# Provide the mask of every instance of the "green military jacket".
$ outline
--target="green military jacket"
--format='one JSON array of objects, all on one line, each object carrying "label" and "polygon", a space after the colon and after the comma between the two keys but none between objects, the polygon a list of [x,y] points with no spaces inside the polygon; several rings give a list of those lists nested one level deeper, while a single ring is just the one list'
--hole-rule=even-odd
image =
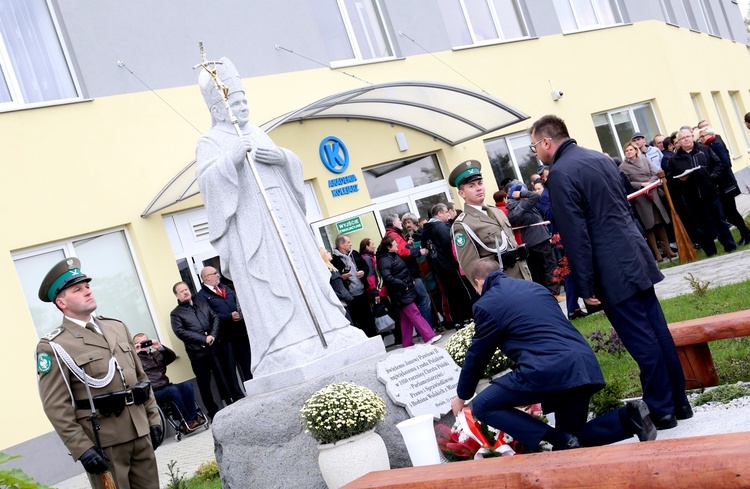
[{"label": "green military jacket", "polygon": [[[459,264],[468,278],[470,278],[475,263],[479,260],[486,257],[497,257],[496,253],[488,250],[474,240],[466,228],[470,228],[471,232],[488,248],[496,249],[496,238],[501,247],[506,240],[508,249],[515,249],[517,246],[512,229],[506,215],[498,208],[491,206],[482,206],[483,210],[487,211],[487,215],[473,207],[467,204],[462,214],[457,217],[452,226],[452,234],[458,257]],[[525,260],[517,263],[512,267],[504,271],[508,276],[521,279],[531,280],[531,276]]]},{"label": "green military jacket", "polygon": [[[135,351],[128,328],[120,321],[100,316],[95,319],[104,336],[80,326],[65,318],[60,326],[40,340],[37,346],[37,371],[39,391],[44,410],[53,427],[75,460],[95,444],[92,426],[88,418],[91,414],[91,409],[76,409],[71,399],[80,401],[88,399],[85,386],[54,353],[50,341],[61,345],[79,367],[93,378],[104,378],[108,371],[110,358],[114,356],[121,367],[127,385],[132,388],[140,381],[148,380]],[[99,436],[103,448],[130,441],[150,434],[150,425],[160,425],[160,418],[152,392],[147,402],[141,405],[129,404],[119,416],[99,416],[100,426]],[[120,372],[116,372],[110,383],[101,388],[91,388],[92,397],[110,392],[125,390]]]}]

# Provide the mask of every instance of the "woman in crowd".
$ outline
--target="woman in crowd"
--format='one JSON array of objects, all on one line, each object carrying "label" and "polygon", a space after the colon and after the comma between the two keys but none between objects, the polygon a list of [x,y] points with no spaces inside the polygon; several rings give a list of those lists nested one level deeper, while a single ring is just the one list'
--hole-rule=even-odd
[{"label": "woman in crowd", "polygon": [[350,323],[352,322],[347,306],[348,302],[354,299],[347,289],[343,281],[341,274],[331,262],[332,254],[325,249],[322,246],[319,250],[322,258],[327,267],[331,273],[330,284],[341,304],[344,308],[346,312],[346,316]]},{"label": "woman in crowd", "polygon": [[417,296],[414,281],[404,261],[398,254],[398,244],[392,235],[386,235],[379,246],[376,254],[377,260],[377,266],[391,302],[392,307],[399,310],[403,348],[413,345],[413,334],[415,327],[425,343],[436,343],[443,335],[436,335],[421,315],[415,304]]},{"label": "woman in crowd", "polygon": [[[670,260],[676,257],[669,246],[669,242],[666,233],[665,226],[670,223],[669,215],[662,202],[658,192],[656,187],[647,193],[634,198],[635,206],[646,233],[646,239],[657,262],[662,261],[662,256],[656,242],[655,230],[663,246],[666,259]],[[653,167],[647,159],[641,155],[640,151],[635,143],[631,141],[624,145],[625,159],[619,167],[620,172],[625,175],[632,186],[636,189],[645,187],[658,180]]]}]

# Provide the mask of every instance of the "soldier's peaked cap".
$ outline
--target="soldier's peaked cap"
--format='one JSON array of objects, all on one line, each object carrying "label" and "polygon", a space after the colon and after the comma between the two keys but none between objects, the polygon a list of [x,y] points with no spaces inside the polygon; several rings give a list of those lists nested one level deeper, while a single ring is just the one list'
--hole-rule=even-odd
[{"label": "soldier's peaked cap", "polygon": [[481,174],[481,163],[476,160],[468,160],[461,163],[453,169],[449,176],[449,184],[454,187],[458,187],[462,184],[478,180],[483,178]]},{"label": "soldier's peaked cap", "polygon": [[89,282],[93,280],[81,272],[81,264],[79,259],[74,257],[69,257],[56,264],[46,275],[43,280],[39,289],[38,298],[44,302],[53,302],[56,296],[64,289],[80,282]]}]

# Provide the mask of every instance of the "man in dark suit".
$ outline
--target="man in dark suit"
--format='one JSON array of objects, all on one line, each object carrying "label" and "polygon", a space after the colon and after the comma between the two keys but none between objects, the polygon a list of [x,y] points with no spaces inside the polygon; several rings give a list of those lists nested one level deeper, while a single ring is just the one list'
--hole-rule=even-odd
[{"label": "man in dark suit", "polygon": [[[658,435],[648,415],[648,408],[643,401],[632,401],[587,423],[589,400],[592,395],[603,388],[605,384],[597,359],[581,333],[566,319],[554,297],[542,286],[533,282],[511,278],[501,271],[498,263],[492,257],[478,260],[473,269],[472,281],[481,298],[473,306],[476,332],[465,358],[452,407],[456,415],[473,395],[484,370],[498,347],[515,363],[511,372],[496,379],[473,400],[473,412],[478,419],[495,428],[505,431],[528,448],[535,449],[541,440],[551,443],[555,450],[610,444],[637,435],[641,441],[652,440]],[[544,413],[555,412],[554,428],[515,407],[542,402]]]},{"label": "man in dark suit", "polygon": [[205,300],[220,320],[220,332],[219,341],[223,344],[228,363],[228,370],[234,370],[238,366],[243,382],[252,379],[251,366],[251,352],[247,330],[235,292],[227,287],[220,283],[220,274],[213,266],[206,266],[201,271],[202,289],[196,294],[199,298]]},{"label": "man in dark suit", "polygon": [[611,159],[601,153],[580,147],[569,135],[564,122],[554,115],[547,115],[535,122],[531,128],[532,149],[541,161],[551,166],[547,183],[553,211],[579,294],[587,305],[601,306],[628,351],[640,367],[643,396],[658,429],[668,429],[677,425],[677,420],[692,417],[692,410],[685,394],[685,380],[675,345],[654,290],[654,284],[664,279],[631,215],[618,171]]}]

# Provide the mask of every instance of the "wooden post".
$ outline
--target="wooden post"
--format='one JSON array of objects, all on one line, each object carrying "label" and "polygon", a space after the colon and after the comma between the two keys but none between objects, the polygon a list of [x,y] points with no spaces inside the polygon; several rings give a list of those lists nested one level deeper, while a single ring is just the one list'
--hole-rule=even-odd
[{"label": "wooden post", "polygon": [[[674,207],[668,187],[667,179],[663,170],[659,170],[656,175],[662,180],[662,187],[665,193],[670,210],[675,237],[677,245],[680,263],[683,264],[695,261],[699,259],[696,251],[691,240],[686,231],[677,212]],[[666,246],[670,246],[667,242]]]}]

